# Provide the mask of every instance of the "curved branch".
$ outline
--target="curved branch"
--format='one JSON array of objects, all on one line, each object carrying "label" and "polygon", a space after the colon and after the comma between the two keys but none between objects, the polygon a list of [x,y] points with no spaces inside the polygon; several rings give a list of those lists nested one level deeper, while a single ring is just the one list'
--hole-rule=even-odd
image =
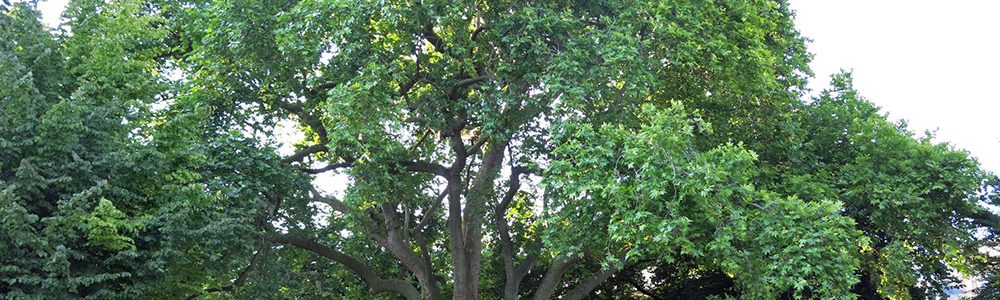
[{"label": "curved branch", "polygon": [[276,106],[286,111],[290,114],[297,116],[303,124],[307,126],[315,132],[318,136],[320,143],[324,144],[329,142],[327,131],[319,117],[315,115],[310,111],[302,106],[301,104],[282,101],[279,100],[272,103]]},{"label": "curved branch", "polygon": [[[510,176],[508,189],[497,206],[494,216],[494,220],[498,231],[502,257],[503,258],[506,277],[504,289],[504,299],[517,299],[520,284],[523,279],[535,264],[539,257],[540,252],[533,252],[520,264],[515,264],[513,243],[509,231],[510,230],[505,216],[514,197],[520,189],[520,176],[524,171],[515,167]],[[540,240],[533,243],[533,246],[541,247]]]},{"label": "curved branch", "polygon": [[424,27],[422,34],[425,39],[434,46],[436,50],[442,53],[446,53],[446,48],[444,43],[442,39],[434,32],[432,24],[428,22]]},{"label": "curved branch", "polygon": [[346,205],[339,199],[333,196],[326,196],[319,192],[315,187],[311,187],[309,191],[313,194],[312,197],[312,201],[326,204],[330,206],[335,210],[345,214],[349,213]]},{"label": "curved branch", "polygon": [[366,264],[350,256],[339,251],[308,239],[284,235],[269,235],[264,237],[265,240],[278,244],[288,245],[309,251],[342,264],[363,279],[372,291],[377,293],[382,292],[394,292],[399,294],[410,300],[420,300],[420,292],[412,285],[404,280],[394,279],[384,279],[380,277]]},{"label": "curved branch", "polygon": [[495,77],[487,76],[477,76],[475,77],[467,78],[460,80],[454,84],[453,89],[459,89],[479,82],[491,80],[496,80],[496,78]]},{"label": "curved branch", "polygon": [[547,270],[533,296],[533,300],[542,300],[551,299],[556,289],[562,280],[562,277],[568,267],[580,259],[578,255],[575,255],[570,257],[556,260]]},{"label": "curved branch", "polygon": [[458,95],[459,90],[467,86],[484,81],[493,80],[497,80],[497,78],[489,76],[478,76],[474,77],[464,78],[455,83],[451,88],[449,92],[449,99],[457,99],[459,94]]},{"label": "curved branch", "polygon": [[571,290],[566,293],[562,298],[563,299],[575,300],[582,299],[588,295],[599,285],[606,281],[609,277],[619,270],[613,265],[607,269],[595,274],[591,277],[585,279],[579,284]]},{"label": "curved branch", "polygon": [[447,178],[449,175],[449,170],[442,165],[435,163],[426,162],[418,161],[403,161],[399,163],[408,170],[411,171],[428,173]]},{"label": "curved branch", "polygon": [[[620,270],[617,264],[610,264],[607,270],[601,270],[590,277],[584,279],[576,286],[561,297],[561,299],[566,299],[575,300],[582,299],[590,294],[595,288],[609,279],[609,278]],[[624,256],[620,256],[618,260],[624,260]]]},{"label": "curved branch", "polygon": [[430,222],[433,217],[433,212],[442,204],[443,200],[447,195],[447,188],[436,197],[434,201],[425,211],[422,218],[414,229],[415,232],[422,232],[426,226],[428,226]]},{"label": "curved branch", "polygon": [[330,82],[327,82],[316,85],[316,86],[311,88],[307,88],[308,93],[314,97],[319,95],[319,93],[323,92],[323,91],[331,89],[337,86],[340,83]]},{"label": "curved branch", "polygon": [[331,164],[324,167],[315,169],[308,168],[304,168],[300,169],[303,173],[310,174],[318,174],[339,169],[351,167],[353,164],[353,162],[341,162],[343,163]]},{"label": "curved branch", "polygon": [[315,144],[302,149],[288,157],[281,160],[282,163],[289,164],[300,161],[304,158],[310,155],[328,150],[327,146],[323,144]]},{"label": "curved branch", "polygon": [[643,284],[638,282],[629,275],[626,279],[627,283],[639,292],[647,296],[652,300],[663,300],[659,296],[654,293],[646,288]]},{"label": "curved branch", "polygon": [[473,41],[476,41],[482,32],[491,28],[491,24],[486,24],[484,25],[479,27],[475,29],[471,35],[470,39]]}]

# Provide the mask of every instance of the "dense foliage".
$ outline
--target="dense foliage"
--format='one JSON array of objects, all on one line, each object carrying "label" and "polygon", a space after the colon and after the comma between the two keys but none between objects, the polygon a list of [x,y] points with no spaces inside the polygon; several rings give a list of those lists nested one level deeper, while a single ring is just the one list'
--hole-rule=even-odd
[{"label": "dense foliage", "polygon": [[[968,276],[997,277],[997,262],[984,247],[997,247],[998,217],[988,209],[997,202],[998,181],[965,152],[913,134],[858,94],[848,73],[833,76],[830,89],[804,101],[809,58],[786,1],[342,1],[72,0],[58,29],[46,28],[30,3],[0,4],[0,296],[12,299],[338,298],[473,299],[692,299],[715,298],[918,299],[939,296]],[[997,293],[993,279],[981,293]]]}]

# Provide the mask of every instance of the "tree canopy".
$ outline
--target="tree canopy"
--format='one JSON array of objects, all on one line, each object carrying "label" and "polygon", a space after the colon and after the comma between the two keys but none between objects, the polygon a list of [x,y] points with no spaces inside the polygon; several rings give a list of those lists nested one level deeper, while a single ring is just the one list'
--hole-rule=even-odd
[{"label": "tree canopy", "polygon": [[[973,275],[995,278],[998,262],[986,249],[997,246],[999,180],[966,152],[914,133],[859,95],[848,72],[833,76],[829,89],[809,98],[805,90],[810,56],[786,1],[600,1],[347,1],[71,0],[60,28],[46,28],[32,2],[0,3],[0,296],[12,299],[194,299],[199,298],[334,299],[920,299],[937,297]],[[981,293],[997,293],[992,280]]]}]

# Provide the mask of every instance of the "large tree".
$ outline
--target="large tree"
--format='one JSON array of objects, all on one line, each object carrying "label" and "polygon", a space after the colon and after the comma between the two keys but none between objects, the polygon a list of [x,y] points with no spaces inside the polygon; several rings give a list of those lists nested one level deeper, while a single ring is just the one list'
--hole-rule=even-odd
[{"label": "large tree", "polygon": [[698,297],[729,295],[752,299],[797,298],[908,297],[911,289],[939,290],[953,281],[952,270],[975,273],[982,259],[975,230],[995,224],[976,194],[986,176],[965,153],[915,138],[856,95],[846,75],[835,78],[833,90],[808,103],[800,101],[809,59],[785,1],[234,1],[74,1],[69,8],[63,34],[51,34],[28,5],[4,6],[0,104],[0,186],[2,263],[0,290],[15,297],[168,298],[186,297],[479,299],[634,298],[685,288]]}]

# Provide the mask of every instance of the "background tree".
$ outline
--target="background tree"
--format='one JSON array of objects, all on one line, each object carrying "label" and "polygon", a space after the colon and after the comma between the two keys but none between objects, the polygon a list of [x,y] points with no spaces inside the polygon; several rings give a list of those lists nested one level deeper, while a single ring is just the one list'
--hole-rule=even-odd
[{"label": "background tree", "polygon": [[[140,209],[144,202],[142,195],[136,193],[137,183],[123,181],[141,160],[138,141],[133,141],[129,135],[143,129],[142,102],[151,100],[159,88],[157,81],[146,72],[155,49],[138,50],[132,47],[146,39],[128,31],[140,28],[153,20],[137,12],[136,2],[105,6],[108,14],[98,15],[85,3],[76,3],[66,15],[75,19],[71,24],[76,35],[54,36],[38,21],[39,14],[24,3],[4,7],[0,22],[0,54],[4,76],[0,109],[0,202],[3,208],[0,244],[2,262],[0,292],[11,297],[62,298],[72,295],[98,297],[133,294],[136,287],[129,284],[143,275],[143,262],[138,258],[143,242],[140,237],[146,213]],[[155,39],[157,32],[151,31],[147,37]],[[102,31],[108,35],[94,35],[93,31]]]},{"label": "background tree", "polygon": [[[944,296],[944,289],[958,286],[962,281],[958,274],[968,276],[979,273],[984,264],[996,264],[981,248],[995,245],[996,216],[983,206],[996,202],[994,177],[981,170],[975,160],[946,144],[932,143],[930,135],[919,139],[906,129],[905,123],[893,123],[872,104],[859,95],[852,85],[850,73],[835,75],[831,82],[832,89],[823,92],[784,122],[788,141],[775,147],[790,147],[794,150],[772,156],[772,161],[761,159],[757,181],[770,190],[812,202],[836,199],[844,204],[841,214],[854,219],[856,228],[864,233],[870,243],[857,244],[862,261],[857,274],[859,280],[851,291],[867,299],[920,299]],[[702,285],[725,287],[730,278],[721,271],[686,262],[651,268],[656,276],[672,278],[686,290],[697,292]],[[671,284],[641,285],[641,273],[623,274],[605,289],[625,289],[663,299],[675,296]],[[717,295],[734,293],[723,288],[708,292]],[[680,278],[671,277],[678,267],[683,267]]]},{"label": "background tree", "polygon": [[0,94],[0,190],[0,294],[10,299],[123,298],[181,298],[210,289],[229,289],[243,280],[230,281],[230,274],[244,274],[244,266],[272,250],[245,242],[245,238],[256,234],[267,208],[252,200],[264,189],[279,191],[293,183],[270,174],[282,174],[278,156],[232,136],[209,136],[202,131],[208,108],[153,110],[176,97],[175,87],[163,76],[165,21],[149,4],[135,1],[77,1],[70,4],[65,15],[70,32],[52,33],[38,21],[39,13],[23,2],[2,8],[0,19],[0,72],[4,72]]}]

